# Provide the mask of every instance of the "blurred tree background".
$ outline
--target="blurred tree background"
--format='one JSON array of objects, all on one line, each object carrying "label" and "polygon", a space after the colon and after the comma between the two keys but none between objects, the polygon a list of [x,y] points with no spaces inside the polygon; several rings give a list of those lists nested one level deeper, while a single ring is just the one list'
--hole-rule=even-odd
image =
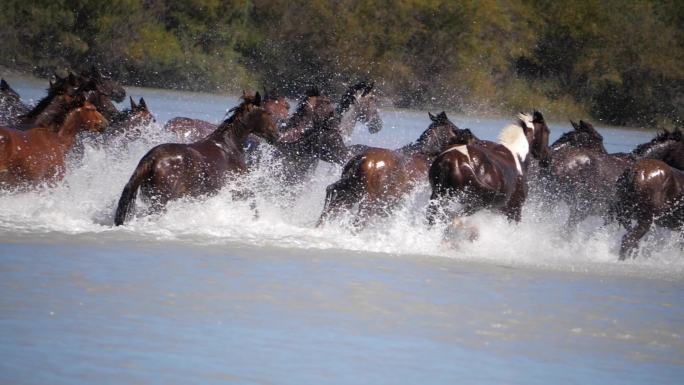
[{"label": "blurred tree background", "polygon": [[436,0],[72,0],[3,0],[0,4],[0,66],[44,76],[60,71],[97,65],[126,84],[209,91],[234,91],[245,87],[276,88],[290,96],[313,84],[337,95],[348,81],[372,78],[388,98],[401,107],[442,107],[468,113],[495,113],[540,108],[556,119],[593,117],[609,124],[655,127],[681,125],[684,110],[684,1],[579,0],[571,2],[544,0],[490,0],[470,1]]}]

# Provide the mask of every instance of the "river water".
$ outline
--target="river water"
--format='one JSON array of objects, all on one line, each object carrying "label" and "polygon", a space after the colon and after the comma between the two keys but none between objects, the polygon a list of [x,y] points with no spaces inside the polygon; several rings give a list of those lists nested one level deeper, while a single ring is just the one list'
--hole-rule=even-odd
[{"label": "river water", "polygon": [[[531,199],[518,226],[485,212],[472,218],[481,229],[480,239],[451,250],[440,247],[441,228],[427,229],[423,224],[427,187],[411,195],[391,218],[378,220],[365,230],[354,234],[342,220],[320,229],[313,228],[323,205],[325,187],[339,176],[339,167],[321,164],[306,184],[293,192],[282,187],[267,161],[246,179],[256,192],[260,218],[256,219],[247,202],[233,202],[229,190],[205,199],[174,202],[163,216],[135,217],[127,226],[112,228],[113,212],[121,190],[141,156],[155,144],[173,140],[162,128],[163,122],[177,115],[217,121],[237,102],[236,97],[135,88],[127,88],[132,97],[144,96],[158,123],[145,127],[143,137],[131,143],[116,140],[108,147],[87,143],[83,159],[71,163],[65,180],[57,186],[26,193],[0,193],[0,384],[176,384],[199,383],[279,384],[556,383],[680,383],[684,377],[684,258],[678,234],[658,229],[645,238],[640,258],[619,264],[616,253],[623,230],[590,217],[575,234],[564,230],[565,208],[546,209]],[[416,139],[429,122],[425,111],[383,110],[384,130],[373,136],[358,126],[350,142],[394,148]],[[653,136],[649,132],[600,127],[609,151],[626,151]],[[481,138],[494,138],[506,120],[448,115],[460,127],[469,127]],[[46,81],[11,77],[8,81],[28,101],[42,97]],[[550,124],[553,140],[569,127],[569,123]]]}]

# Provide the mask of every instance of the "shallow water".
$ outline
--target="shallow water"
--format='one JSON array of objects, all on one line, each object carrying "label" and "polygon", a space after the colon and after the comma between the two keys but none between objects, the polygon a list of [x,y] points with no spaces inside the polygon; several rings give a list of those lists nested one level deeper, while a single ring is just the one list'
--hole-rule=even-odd
[{"label": "shallow water", "polygon": [[[684,259],[677,234],[659,229],[644,241],[652,251],[633,261],[618,264],[616,253],[622,230],[613,225],[601,229],[598,217],[587,220],[575,235],[563,231],[564,208],[548,212],[532,201],[525,209],[522,223],[516,226],[485,212],[472,220],[481,226],[481,238],[454,251],[440,247],[441,228],[429,230],[422,224],[428,189],[416,191],[395,215],[355,235],[341,221],[316,230],[313,226],[322,209],[325,187],[339,175],[339,167],[321,164],[305,187],[292,194],[277,183],[277,169],[264,165],[247,179],[256,191],[260,216],[256,221],[246,202],[232,202],[229,189],[207,199],[175,202],[163,216],[138,217],[125,227],[112,228],[113,211],[123,186],[142,155],[154,145],[173,139],[160,126],[172,116],[191,116],[217,122],[237,101],[236,97],[130,88],[132,97],[144,96],[159,123],[146,128],[143,138],[132,143],[117,143],[105,149],[90,143],[81,162],[72,164],[63,184],[35,192],[0,194],[0,383],[221,383],[454,383],[677,383],[684,376],[684,286]],[[425,112],[382,110],[384,129],[375,136],[358,127],[350,142],[396,148],[416,138],[429,123]],[[600,128],[609,151],[627,151],[653,135],[643,131]],[[493,138],[507,121],[448,115],[458,126],[471,128],[482,138]],[[10,78],[10,82],[26,99],[41,97],[43,82]],[[569,124],[551,124],[552,140],[569,128]]]}]

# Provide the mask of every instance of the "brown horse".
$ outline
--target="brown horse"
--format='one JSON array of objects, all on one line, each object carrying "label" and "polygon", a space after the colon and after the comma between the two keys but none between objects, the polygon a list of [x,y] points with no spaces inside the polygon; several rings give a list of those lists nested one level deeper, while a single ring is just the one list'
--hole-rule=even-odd
[{"label": "brown horse", "polygon": [[363,227],[367,218],[390,211],[418,182],[427,181],[428,169],[432,159],[447,147],[456,143],[472,143],[475,138],[469,130],[459,130],[449,119],[444,111],[436,116],[428,114],[432,122],[416,141],[396,150],[370,147],[350,159],[344,166],[340,180],[327,187],[325,204],[318,225],[336,216],[342,211],[350,211],[356,203],[359,207],[354,220],[356,226]]},{"label": "brown horse", "polygon": [[[206,137],[216,130],[217,125],[200,119],[189,118],[185,117],[177,117],[170,119],[163,128],[175,134],[181,142],[185,143],[197,141]],[[290,105],[285,97],[272,91],[266,94],[261,100],[262,108],[268,112],[272,117],[277,127],[282,127],[288,118]],[[242,97],[243,101],[251,102],[256,94],[251,91],[243,91]],[[253,145],[251,137],[249,144]]]},{"label": "brown horse", "polygon": [[10,86],[4,79],[0,79],[0,126],[13,126],[19,122],[18,116],[25,114],[29,111],[29,107],[21,101],[19,94],[14,90]]},{"label": "brown horse", "polygon": [[684,168],[684,144],[681,139],[682,135],[679,130],[671,133],[665,132],[654,137],[650,142],[642,144],[629,154],[608,154],[602,146],[566,146],[550,153],[548,160],[548,168],[540,170],[544,176],[544,187],[554,199],[564,201],[569,205],[570,213],[567,224],[568,228],[574,228],[591,214],[605,215],[615,197],[615,184],[620,176],[637,160],[643,158],[660,159],[677,168]]},{"label": "brown horse", "polygon": [[477,141],[471,144],[453,147],[439,155],[430,166],[429,177],[432,193],[427,213],[428,224],[434,224],[441,210],[449,200],[454,199],[461,205],[456,215],[468,216],[482,209],[499,209],[511,220],[518,222],[521,218],[521,211],[527,195],[526,178],[530,155],[537,159],[544,158],[548,151],[548,128],[541,113],[536,111],[532,114],[520,114],[518,123],[509,125],[502,130],[498,137],[499,143],[487,141]]},{"label": "brown horse", "polygon": [[10,128],[0,128],[0,186],[12,188],[27,185],[34,185],[45,182],[53,182],[59,180],[63,177],[65,169],[65,157],[74,144],[76,135],[81,132],[101,132],[108,121],[93,106],[82,97],[76,99],[70,107],[65,109],[55,122],[56,130],[46,127],[38,127],[23,131]]},{"label": "brown horse", "polygon": [[[654,224],[674,230],[684,230],[684,172],[670,166],[663,161],[652,159],[642,159],[637,161],[624,172],[619,179],[616,186],[617,192],[615,201],[611,210],[621,224],[628,230],[622,239],[620,251],[620,260],[623,260],[629,256],[634,255],[640,240]],[[636,220],[636,225],[632,226],[632,220]]]},{"label": "brown horse", "polygon": [[113,102],[123,102],[126,95],[125,89],[117,82],[101,73],[97,68],[93,66],[89,70],[81,72],[79,79],[80,84],[77,92],[86,92],[90,91],[90,100],[103,115],[109,120],[116,120],[119,112]]},{"label": "brown horse", "polygon": [[146,197],[152,198],[152,210],[161,211],[168,201],[187,196],[198,196],[215,193],[224,186],[229,179],[247,170],[243,148],[248,136],[253,133],[272,143],[278,139],[278,131],[270,115],[260,105],[260,96],[258,92],[252,102],[245,101],[233,110],[234,114],[223,122],[212,134],[200,141],[189,144],[166,143],[155,147],[142,158],[125,187],[118,204],[115,217],[115,225],[122,225],[133,206],[139,187]]}]

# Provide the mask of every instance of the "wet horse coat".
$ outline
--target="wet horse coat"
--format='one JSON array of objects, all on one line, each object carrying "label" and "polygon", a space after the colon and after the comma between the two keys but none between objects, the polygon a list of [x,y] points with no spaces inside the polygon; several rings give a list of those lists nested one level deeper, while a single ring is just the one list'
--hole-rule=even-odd
[{"label": "wet horse coat", "polygon": [[325,205],[319,221],[319,226],[341,212],[351,210],[356,203],[360,206],[355,216],[356,225],[363,225],[368,218],[391,210],[403,196],[409,192],[417,183],[427,180],[427,172],[432,159],[444,149],[456,142],[462,143],[474,138],[469,130],[459,130],[447,117],[443,111],[436,116],[430,115],[432,123],[415,142],[396,150],[369,147],[351,158],[345,165],[340,179],[327,188]]},{"label": "wet horse coat", "polygon": [[168,201],[188,196],[194,197],[215,193],[223,187],[229,179],[247,171],[243,148],[248,136],[252,133],[263,137],[270,142],[275,142],[279,134],[269,114],[259,107],[260,97],[258,93],[253,101],[245,101],[234,110],[234,114],[223,122],[213,133],[203,140],[189,144],[166,143],[155,147],[142,158],[122,192],[115,215],[115,225],[122,225],[133,206],[139,187],[145,196],[152,199],[152,208],[156,211],[162,210]]},{"label": "wet horse coat", "polygon": [[507,126],[499,135],[499,143],[484,141],[452,148],[439,155],[432,164],[429,171],[429,177],[432,188],[431,202],[427,214],[429,224],[434,223],[441,207],[451,199],[456,199],[461,205],[459,215],[470,215],[482,209],[488,208],[501,210],[510,220],[520,221],[522,206],[526,198],[526,177],[530,154],[538,159],[546,156],[548,140],[548,129],[541,114],[535,111],[534,115],[528,114],[520,114],[518,123]]}]

